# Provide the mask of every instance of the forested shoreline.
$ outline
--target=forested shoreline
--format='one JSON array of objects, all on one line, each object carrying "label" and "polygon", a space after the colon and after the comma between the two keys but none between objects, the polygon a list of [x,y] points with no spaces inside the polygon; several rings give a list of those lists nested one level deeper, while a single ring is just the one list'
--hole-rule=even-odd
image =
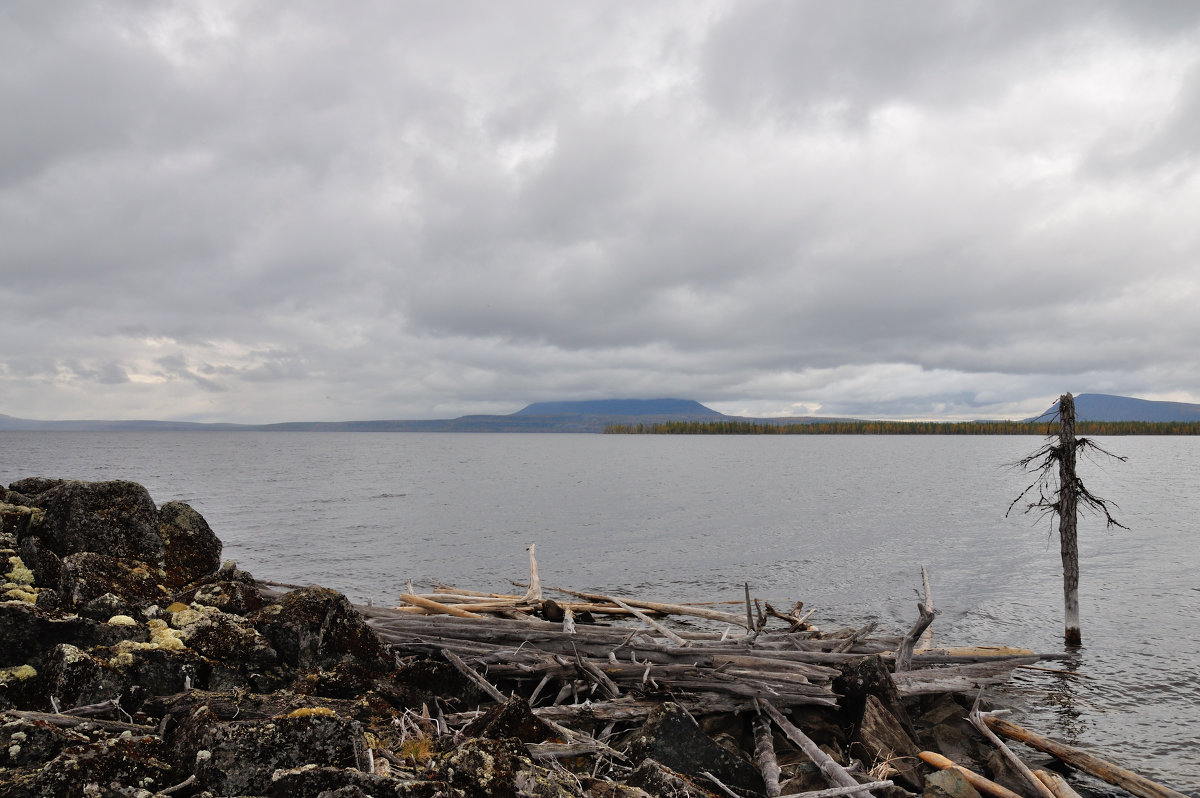
[{"label": "forested shoreline", "polygon": [[[825,421],[790,423],[776,423],[760,421],[728,420],[715,421],[679,420],[648,424],[610,424],[603,430],[607,434],[755,435],[1021,435],[1044,436],[1056,429],[1056,424],[1043,422],[999,421],[939,422],[929,421]],[[1079,421],[1077,425],[1078,434],[1098,436],[1152,435],[1200,435],[1200,422]]]}]

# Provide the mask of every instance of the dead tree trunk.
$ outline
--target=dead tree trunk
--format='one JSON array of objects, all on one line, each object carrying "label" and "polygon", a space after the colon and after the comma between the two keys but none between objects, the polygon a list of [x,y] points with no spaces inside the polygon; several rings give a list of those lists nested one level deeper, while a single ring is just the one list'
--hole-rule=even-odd
[{"label": "dead tree trunk", "polygon": [[1079,562],[1077,532],[1078,479],[1076,473],[1075,407],[1072,394],[1066,393],[1059,399],[1059,491],[1057,512],[1059,524],[1060,549],[1063,567],[1065,612],[1065,643],[1070,646],[1081,646],[1081,635],[1079,609]]},{"label": "dead tree trunk", "polygon": [[1058,422],[1057,435],[1050,433],[1048,442],[1037,451],[1013,465],[1037,474],[1036,479],[1009,505],[1009,512],[1020,502],[1030,496],[1024,511],[1057,516],[1064,578],[1065,641],[1068,646],[1081,646],[1081,632],[1079,612],[1079,562],[1077,532],[1078,503],[1104,515],[1108,526],[1124,527],[1110,513],[1107,501],[1091,493],[1080,480],[1076,472],[1077,452],[1092,449],[1122,461],[1126,459],[1107,452],[1087,438],[1077,438],[1074,398],[1069,392],[1060,397],[1055,417]]}]

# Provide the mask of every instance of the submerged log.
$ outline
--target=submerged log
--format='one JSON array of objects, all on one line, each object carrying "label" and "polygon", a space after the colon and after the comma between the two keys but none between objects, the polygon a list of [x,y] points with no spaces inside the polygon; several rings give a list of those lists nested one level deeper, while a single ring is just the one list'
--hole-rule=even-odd
[{"label": "submerged log", "polygon": [[1080,749],[1051,739],[1027,730],[1017,724],[994,717],[985,718],[986,725],[998,734],[1023,743],[1054,756],[1067,764],[1126,790],[1142,798],[1187,798],[1182,794]]}]

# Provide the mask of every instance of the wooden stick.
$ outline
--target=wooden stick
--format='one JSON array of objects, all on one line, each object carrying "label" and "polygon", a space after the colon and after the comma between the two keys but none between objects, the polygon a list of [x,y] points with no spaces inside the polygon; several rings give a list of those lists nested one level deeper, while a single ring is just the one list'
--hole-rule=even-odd
[{"label": "wooden stick", "polygon": [[856,792],[860,789],[866,789],[871,790],[894,786],[892,780],[885,780],[860,784],[855,787],[838,787],[821,790],[792,793],[780,796],[780,798],[835,798]]},{"label": "wooden stick", "polygon": [[754,622],[751,607],[751,602],[748,582],[744,582],[745,594],[746,627],[748,631],[754,631]]},{"label": "wooden stick", "polygon": [[459,609],[450,605],[443,604],[429,599],[422,598],[412,594],[407,593],[400,595],[400,600],[418,607],[434,610],[438,612],[458,617],[480,619],[482,616]]},{"label": "wooden stick", "polygon": [[1036,770],[1033,774],[1058,798],[1082,798],[1060,775],[1042,770]]},{"label": "wooden stick", "polygon": [[766,794],[768,798],[778,798],[781,794],[780,778],[781,772],[774,750],[772,729],[769,719],[758,715],[753,722],[755,745],[755,753],[766,788]]},{"label": "wooden stick", "polygon": [[843,641],[832,648],[831,651],[839,653],[849,651],[862,638],[870,634],[878,625],[876,621],[871,621],[858,630],[852,632],[850,636]]},{"label": "wooden stick", "polygon": [[919,617],[910,630],[904,637],[897,651],[894,669],[897,673],[910,670],[912,661],[914,647],[919,636],[932,622],[937,614],[937,610],[932,610],[922,603],[918,603]]},{"label": "wooden stick", "polygon": [[849,773],[816,745],[806,734],[791,723],[782,713],[766,700],[758,699],[757,704],[761,707],[792,742],[797,745],[835,786],[857,788],[848,794],[862,798],[871,798],[872,794],[867,790],[862,788]]},{"label": "wooden stick", "polygon": [[[925,565],[921,564],[921,572],[925,606],[932,611],[934,608],[929,577]],[[932,627],[927,627],[920,637],[919,644],[919,648],[926,649],[932,648]]]},{"label": "wooden stick", "polygon": [[700,771],[699,774],[705,777],[721,790],[722,793],[731,798],[741,798],[738,793],[734,792],[717,777],[708,771]]},{"label": "wooden stick", "polygon": [[1011,766],[1019,772],[1035,793],[1043,798],[1056,798],[1053,792],[1042,781],[1038,779],[1027,765],[1002,741],[987,727],[980,709],[981,690],[976,698],[972,709],[968,717],[969,722],[998,749],[1000,753]]},{"label": "wooden stick", "polygon": [[1029,731],[1013,723],[997,718],[985,718],[987,725],[997,733],[1050,754],[1070,765],[1126,790],[1142,798],[1187,798],[1181,793],[1161,785],[1082,750],[1050,739]]},{"label": "wooden stick", "polygon": [[528,548],[530,563],[530,581],[528,589],[524,597],[525,602],[539,602],[543,599],[541,583],[538,573],[537,563],[535,555],[535,544],[531,543]]},{"label": "wooden stick", "polygon": [[666,627],[653,620],[643,613],[636,609],[630,606],[620,599],[614,598],[609,598],[608,600],[620,607],[628,610],[634,614],[637,618],[661,633],[678,646],[684,646],[688,645],[687,641]]},{"label": "wooden stick", "polygon": [[108,731],[129,731],[134,734],[149,735],[157,735],[158,729],[154,726],[149,726],[92,718],[87,718],[78,716],[34,711],[20,711],[9,709],[2,713],[29,720],[43,722],[61,728],[70,728],[84,724],[92,724]]},{"label": "wooden stick", "polygon": [[970,770],[935,752],[923,751],[918,754],[923,761],[940,769],[951,769],[960,773],[964,779],[979,791],[998,798],[1022,798],[1024,797]]},{"label": "wooden stick", "polygon": [[508,700],[498,689],[465,663],[462,659],[449,650],[442,649],[442,656],[464,675],[498,703],[503,704]]},{"label": "wooden stick", "polygon": [[[627,605],[645,610],[651,610],[668,614],[687,615],[734,624],[740,627],[745,627],[745,620],[738,615],[691,605],[662,603],[625,598],[623,600]],[[592,601],[610,601],[608,597],[598,594],[580,592],[555,587],[553,590]]]}]

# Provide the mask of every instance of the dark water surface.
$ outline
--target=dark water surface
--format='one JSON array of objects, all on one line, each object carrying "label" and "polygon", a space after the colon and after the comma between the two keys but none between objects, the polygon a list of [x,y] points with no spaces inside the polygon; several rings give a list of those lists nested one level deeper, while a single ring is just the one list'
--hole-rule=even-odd
[{"label": "dark water surface", "polygon": [[[939,616],[934,624],[935,644],[997,643],[1062,652],[1061,563],[1049,522],[1003,514],[1028,480],[1004,466],[1037,447],[1041,439],[1021,437],[802,436],[755,437],[336,433],[0,433],[0,437],[0,481],[38,475],[90,480],[127,479],[144,483],[157,503],[185,500],[202,513],[225,544],[225,556],[262,579],[333,586],[357,602],[392,603],[408,579],[425,588],[441,583],[505,593],[528,575],[527,544],[536,542],[542,583],[672,601],[737,599],[746,580],[755,595],[787,607],[801,599],[825,628],[877,620],[885,631],[903,631],[915,620],[922,563],[929,569]],[[1184,792],[1200,795],[1200,438],[1128,437],[1100,441],[1129,461],[1080,466],[1090,489],[1119,503],[1117,515],[1131,530],[1108,531],[1094,516],[1080,520],[1081,602],[1084,647],[1072,665],[1078,679],[1022,670],[1003,698],[1018,707],[1017,721],[1042,733],[1075,742]]]}]

